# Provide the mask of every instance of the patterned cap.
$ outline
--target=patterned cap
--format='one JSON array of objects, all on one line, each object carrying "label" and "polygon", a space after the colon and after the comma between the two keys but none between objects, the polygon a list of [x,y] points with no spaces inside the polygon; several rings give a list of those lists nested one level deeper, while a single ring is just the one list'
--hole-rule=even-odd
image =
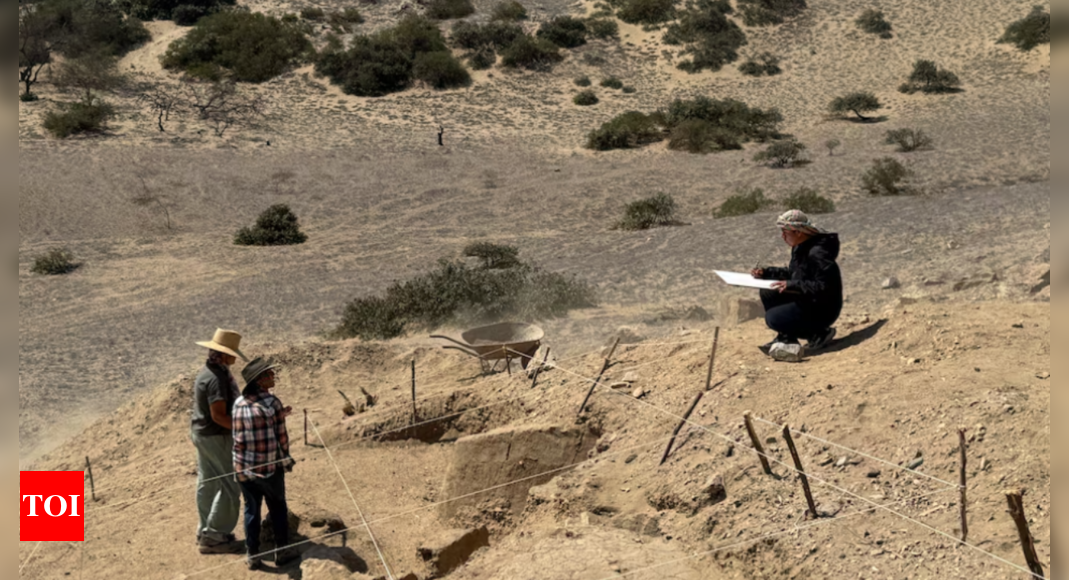
[{"label": "patterned cap", "polygon": [[779,217],[776,224],[783,230],[805,233],[812,235],[826,233],[821,228],[817,227],[805,213],[799,210],[790,210]]}]

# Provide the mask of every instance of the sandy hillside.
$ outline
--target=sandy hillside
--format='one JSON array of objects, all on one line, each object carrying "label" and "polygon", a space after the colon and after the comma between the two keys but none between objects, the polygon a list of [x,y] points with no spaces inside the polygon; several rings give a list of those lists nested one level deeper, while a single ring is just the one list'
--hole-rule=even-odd
[{"label": "sandy hillside", "polygon": [[[475,364],[420,340],[385,347],[351,342],[290,347],[264,345],[253,352],[273,354],[285,365],[280,393],[294,408],[311,410],[314,443],[321,433],[332,452],[303,446],[301,420],[290,421],[299,465],[289,483],[294,511],[305,518],[307,543],[340,547],[342,540],[306,526],[308,519],[325,510],[358,527],[360,519],[344,485],[349,484],[396,576],[423,569],[415,551],[445,529],[485,525],[491,530],[491,546],[450,578],[603,578],[630,572],[633,578],[1007,578],[1012,570],[899,517],[904,515],[954,535],[957,524],[957,425],[969,428],[971,537],[979,548],[1019,563],[1014,525],[1004,514],[1003,488],[1024,487],[1042,560],[1049,563],[1049,304],[971,303],[901,301],[843,325],[843,339],[827,353],[799,366],[771,365],[752,347],[767,334],[758,322],[723,330],[715,379],[724,383],[706,396],[667,465],[657,467],[668,436],[705,378],[712,323],[700,324],[666,339],[622,346],[605,384],[629,379],[626,390],[600,389],[578,428],[574,415],[600,360],[597,353],[561,358],[533,390],[521,375],[475,378]],[[82,549],[59,545],[42,547],[24,578],[55,578],[83,571],[86,578],[193,578],[205,571],[244,579],[240,560],[198,556],[192,541],[193,452],[186,439],[189,374],[104,418],[37,464],[50,470],[77,467],[86,453],[94,459],[100,502],[87,509],[89,540]],[[467,436],[540,425],[588,429],[598,441],[590,453],[514,501],[504,503],[501,488],[459,499],[444,495]],[[793,424],[822,510],[838,514],[805,530],[801,490],[783,465],[775,464],[776,479],[763,475],[742,428],[742,413],[752,409],[773,457],[790,460],[773,424]],[[405,440],[411,414],[402,364],[414,354],[420,362],[420,415],[425,425],[444,423],[435,443]],[[380,397],[379,406],[353,420],[343,418],[335,388],[354,394],[361,386]],[[376,577],[384,573],[366,533],[354,529],[345,542]],[[688,504],[694,486],[714,476],[723,480],[727,498],[711,504]],[[442,517],[441,506],[459,501],[455,520]],[[925,458],[916,474],[901,469],[917,457]],[[889,503],[898,515],[864,510]],[[526,477],[548,469],[534,462]],[[22,545],[20,555],[26,559],[33,545]]]}]

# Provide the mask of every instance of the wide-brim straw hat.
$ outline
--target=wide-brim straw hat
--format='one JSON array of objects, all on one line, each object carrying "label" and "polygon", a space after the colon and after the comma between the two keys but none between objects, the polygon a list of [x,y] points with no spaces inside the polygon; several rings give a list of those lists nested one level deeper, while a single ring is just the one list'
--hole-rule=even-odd
[{"label": "wide-brim straw hat", "polygon": [[262,357],[258,357],[247,364],[242,371],[242,376],[247,386],[254,384],[262,375],[279,367],[273,361]]},{"label": "wide-brim straw hat", "polygon": [[236,332],[222,329],[218,329],[215,334],[212,340],[208,342],[198,342],[197,345],[208,349],[240,358],[245,361],[249,360],[240,350],[240,343],[243,337]]}]

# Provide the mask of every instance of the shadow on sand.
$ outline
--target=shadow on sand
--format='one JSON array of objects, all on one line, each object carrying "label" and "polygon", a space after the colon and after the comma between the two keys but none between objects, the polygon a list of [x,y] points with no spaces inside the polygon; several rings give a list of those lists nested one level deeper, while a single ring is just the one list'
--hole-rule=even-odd
[{"label": "shadow on sand", "polygon": [[812,353],[811,357],[816,357],[842,351],[859,345],[875,337],[888,322],[886,319],[882,319],[867,327],[856,331],[850,334],[832,342],[828,347],[818,352]]}]

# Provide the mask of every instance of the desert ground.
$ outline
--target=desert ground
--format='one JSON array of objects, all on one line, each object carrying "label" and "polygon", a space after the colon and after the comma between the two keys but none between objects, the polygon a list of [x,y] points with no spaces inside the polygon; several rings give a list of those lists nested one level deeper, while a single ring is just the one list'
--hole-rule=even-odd
[{"label": "desert ground", "polygon": [[[1050,571],[1050,46],[1023,53],[995,42],[1007,23],[1026,14],[1032,2],[893,2],[880,6],[896,29],[889,42],[856,30],[852,20],[871,3],[812,1],[803,15],[779,27],[748,29],[747,55],[773,49],[784,58],[782,76],[754,79],[727,68],[693,75],[680,72],[658,33],[622,24],[620,41],[591,41],[549,73],[476,71],[472,87],[442,92],[419,88],[379,99],[349,97],[305,66],[255,88],[270,104],[266,121],[216,137],[191,121],[175,119],[164,134],[134,99],[116,101],[120,115],[107,134],[59,141],[45,135],[40,120],[60,96],[44,82],[39,102],[19,104],[19,470],[82,469],[87,455],[93,462],[99,501],[88,504],[86,544],[19,544],[20,578],[251,578],[240,558],[199,556],[194,543],[195,452],[188,440],[190,392],[204,353],[194,345],[219,327],[241,330],[249,353],[273,355],[284,365],[279,396],[313,420],[290,419],[298,464],[287,485],[306,551],[321,545],[345,566],[332,568],[314,555],[299,567],[270,572],[295,578],[437,578],[417,551],[458,530],[487,529],[490,544],[445,577],[461,580],[575,579],[1027,578],[1015,527],[1006,512],[1005,489],[1027,489],[1026,506],[1041,562]],[[508,244],[545,270],[577,275],[597,288],[598,306],[542,322],[554,361],[534,388],[525,373],[480,375],[477,364],[419,332],[384,343],[330,340],[346,303],[432,268],[474,240]],[[834,200],[839,210],[817,220],[842,236],[847,302],[834,348],[799,365],[773,364],[755,348],[771,338],[761,320],[738,321],[730,305],[753,294],[720,284],[712,270],[748,270],[758,263],[785,265],[789,255],[774,226],[776,211],[715,220],[713,210],[741,188],[758,187],[778,198],[804,185]],[[785,131],[810,146],[811,164],[777,171],[751,161],[758,146],[708,156],[669,151],[664,144],[598,154],[583,148],[585,134],[624,110],[649,111],[697,94],[781,109]],[[292,207],[310,241],[284,249],[234,247],[234,233],[276,202]],[[913,169],[920,195],[878,199],[861,191],[861,172],[880,157],[895,157]],[[613,230],[626,204],[656,193],[673,195],[682,225],[637,232]],[[930,58],[961,76],[964,91],[949,95],[903,95],[896,90],[918,58]],[[153,21],[151,42],[124,58],[120,68],[148,80],[169,77],[157,59],[187,29]],[[844,91],[876,91],[886,121],[864,124],[829,117],[826,104]],[[959,546],[958,427],[967,428],[972,547]],[[665,465],[659,465],[668,438],[703,385],[715,328],[722,328],[713,382]],[[791,424],[821,509],[834,517],[810,520],[781,428]],[[634,95],[600,88],[597,107],[574,107],[575,76],[614,76],[637,88]],[[465,471],[474,443],[509,436],[530,456],[488,460],[486,470]],[[82,267],[61,278],[31,274],[34,258],[57,246],[71,249]],[[395,21],[401,1],[319,3],[324,9],[360,5],[367,32]],[[929,151],[897,153],[882,141],[887,129],[921,128],[935,139]],[[590,14],[593,4],[527,1],[532,27],[558,14]],[[752,410],[773,464],[774,476],[765,475],[741,421]],[[580,421],[576,413],[615,336],[626,338]],[[380,398],[376,407],[346,419],[337,390],[357,397],[361,387]],[[418,414],[427,430],[412,428],[407,365],[417,360]],[[558,436],[571,454],[553,464],[534,440]],[[241,2],[257,10],[279,15],[317,3]],[[343,535],[310,525],[324,514],[344,523]],[[822,147],[829,138],[842,141],[832,156]],[[725,493],[705,500],[714,478]],[[435,142],[438,125],[446,127],[444,148]],[[476,20],[494,4],[478,0]]]}]

